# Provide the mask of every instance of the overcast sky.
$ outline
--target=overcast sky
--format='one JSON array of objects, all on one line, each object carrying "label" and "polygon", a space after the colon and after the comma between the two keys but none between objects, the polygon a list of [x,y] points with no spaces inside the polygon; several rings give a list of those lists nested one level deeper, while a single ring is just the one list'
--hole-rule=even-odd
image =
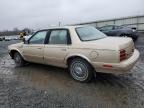
[{"label": "overcast sky", "polygon": [[16,27],[21,29],[25,27],[28,27],[36,29],[41,28],[46,28],[52,25],[58,25],[59,20],[60,21],[64,24],[70,24],[83,22],[94,21],[104,19],[116,18],[121,17],[137,15],[144,15],[144,0],[0,0],[0,30],[11,29],[15,28]]}]

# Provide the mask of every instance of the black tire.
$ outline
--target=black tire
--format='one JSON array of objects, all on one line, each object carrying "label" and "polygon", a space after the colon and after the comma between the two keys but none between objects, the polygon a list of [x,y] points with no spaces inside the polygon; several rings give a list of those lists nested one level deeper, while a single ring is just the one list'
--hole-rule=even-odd
[{"label": "black tire", "polygon": [[129,37],[125,34],[121,34],[120,37]]},{"label": "black tire", "polygon": [[20,54],[21,53],[15,52],[14,55],[14,60],[17,67],[19,67],[24,66],[25,62]]},{"label": "black tire", "polygon": [[136,42],[138,38],[139,37],[133,36],[132,38],[134,42]]},{"label": "black tire", "polygon": [[92,67],[86,60],[80,58],[76,58],[72,60],[69,64],[69,69],[70,73],[73,78],[74,79],[81,82],[87,82],[91,81],[92,77],[93,77],[93,73],[94,71]]}]

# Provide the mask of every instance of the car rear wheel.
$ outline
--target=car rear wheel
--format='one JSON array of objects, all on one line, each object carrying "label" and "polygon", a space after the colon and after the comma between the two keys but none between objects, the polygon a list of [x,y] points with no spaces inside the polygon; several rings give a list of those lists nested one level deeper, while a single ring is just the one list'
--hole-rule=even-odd
[{"label": "car rear wheel", "polygon": [[125,34],[122,34],[119,36],[124,37],[129,37]]},{"label": "car rear wheel", "polygon": [[69,66],[69,70],[72,77],[76,80],[82,82],[88,82],[92,79],[93,75],[93,69],[91,65],[85,60],[80,58],[75,58],[77,59],[73,59],[70,63]]},{"label": "car rear wheel", "polygon": [[20,54],[21,53],[15,52],[14,55],[14,59],[16,66],[21,67],[22,65],[23,67],[25,62]]}]

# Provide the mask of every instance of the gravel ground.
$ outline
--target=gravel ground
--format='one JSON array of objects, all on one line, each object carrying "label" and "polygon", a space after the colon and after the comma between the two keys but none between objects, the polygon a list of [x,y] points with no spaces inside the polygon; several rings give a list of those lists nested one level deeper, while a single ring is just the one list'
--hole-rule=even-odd
[{"label": "gravel ground", "polygon": [[141,56],[138,62],[135,67],[131,71],[131,73],[126,75],[116,76],[108,74],[98,74],[96,78],[90,83],[80,83],[72,79],[67,71],[63,69],[50,66],[35,64],[31,64],[27,66],[19,68],[15,66],[14,61],[8,56],[7,45],[19,42],[20,41],[8,41],[4,42],[0,41],[0,108],[144,108],[144,38],[140,37],[137,43],[136,41],[136,47],[140,50]]}]

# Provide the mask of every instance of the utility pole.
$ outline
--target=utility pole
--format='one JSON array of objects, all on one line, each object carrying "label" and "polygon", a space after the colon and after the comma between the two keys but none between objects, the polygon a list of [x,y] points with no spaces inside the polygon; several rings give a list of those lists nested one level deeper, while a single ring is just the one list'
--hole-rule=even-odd
[{"label": "utility pole", "polygon": [[61,22],[59,20],[59,28],[61,26]]}]

